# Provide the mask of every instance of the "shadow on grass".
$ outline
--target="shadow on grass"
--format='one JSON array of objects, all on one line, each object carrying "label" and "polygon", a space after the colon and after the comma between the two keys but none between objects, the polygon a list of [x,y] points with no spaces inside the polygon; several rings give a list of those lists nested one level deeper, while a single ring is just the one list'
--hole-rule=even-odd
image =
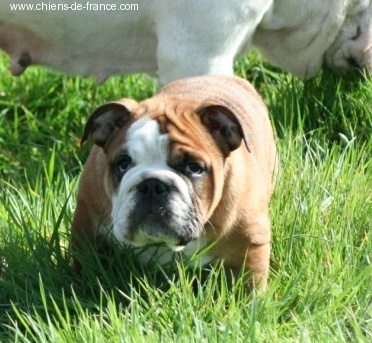
[{"label": "shadow on grass", "polygon": [[336,144],[345,145],[345,139],[350,140],[355,137],[362,141],[369,141],[372,127],[372,79],[370,75],[360,71],[355,71],[343,77],[331,70],[323,70],[320,75],[307,81],[302,80],[289,74],[286,74],[259,59],[253,59],[255,64],[250,63],[246,58],[234,66],[236,74],[249,80],[261,95],[268,106],[269,112],[278,137],[281,138],[290,131],[294,133],[304,132],[310,137],[327,141],[329,145]]}]

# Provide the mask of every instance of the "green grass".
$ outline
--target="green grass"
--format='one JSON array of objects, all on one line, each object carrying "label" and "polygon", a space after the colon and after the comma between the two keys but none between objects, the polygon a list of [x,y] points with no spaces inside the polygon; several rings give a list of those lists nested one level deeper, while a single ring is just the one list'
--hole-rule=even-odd
[{"label": "green grass", "polygon": [[181,257],[172,265],[160,267],[155,263],[141,267],[134,262],[136,251],[115,252],[107,268],[99,264],[95,253],[85,262],[84,275],[76,277],[69,268],[70,253],[68,248],[70,220],[74,209],[78,177],[90,147],[79,148],[79,141],[87,116],[99,104],[122,97],[147,98],[158,89],[152,78],[144,75],[111,78],[102,86],[97,86],[93,80],[69,77],[38,68],[29,69],[21,78],[12,78],[6,69],[8,59],[0,54],[0,279],[0,342],[285,342],[372,342],[372,78],[366,75],[346,80],[326,72],[307,83],[262,63],[255,53],[235,64],[236,73],[249,79],[262,95],[269,108],[276,134],[281,163],[281,170],[270,210],[273,234],[271,272],[268,291],[263,295],[241,293],[241,279],[237,279],[232,288],[227,288],[225,271],[217,265],[203,282],[196,282],[201,271],[193,270]]}]

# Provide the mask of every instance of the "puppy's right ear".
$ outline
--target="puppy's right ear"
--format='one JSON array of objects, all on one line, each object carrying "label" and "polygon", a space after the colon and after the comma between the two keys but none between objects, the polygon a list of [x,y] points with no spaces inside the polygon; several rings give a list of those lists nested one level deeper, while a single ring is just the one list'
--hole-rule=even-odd
[{"label": "puppy's right ear", "polygon": [[85,143],[90,135],[95,144],[103,148],[107,142],[112,135],[117,131],[129,120],[131,116],[131,112],[128,107],[123,104],[119,102],[111,102],[113,103],[108,103],[99,107],[95,110],[87,121],[81,141],[81,146]]}]

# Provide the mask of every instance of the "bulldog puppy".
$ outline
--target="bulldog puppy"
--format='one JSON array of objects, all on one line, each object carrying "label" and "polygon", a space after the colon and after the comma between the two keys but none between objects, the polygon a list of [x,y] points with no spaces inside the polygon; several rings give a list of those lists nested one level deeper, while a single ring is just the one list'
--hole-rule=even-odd
[{"label": "bulldog puppy", "polygon": [[[206,76],[184,79],[170,84],[153,97],[139,103],[129,99],[124,99],[106,104],[95,110],[87,122],[82,140],[83,144],[90,136],[95,143],[88,158],[80,182],[76,209],[72,224],[72,250],[77,253],[87,241],[105,240],[104,244],[110,244],[110,237],[119,243],[140,246],[163,243],[172,259],[172,252],[182,252],[188,256],[212,242],[211,247],[203,258],[202,264],[218,258],[224,260],[224,266],[238,274],[243,266],[248,274],[247,286],[259,286],[260,290],[266,288],[269,267],[270,247],[270,223],[268,213],[270,199],[273,190],[277,156],[273,133],[265,105],[253,87],[245,80],[231,76]],[[82,267],[75,257],[72,265],[77,271]]]}]

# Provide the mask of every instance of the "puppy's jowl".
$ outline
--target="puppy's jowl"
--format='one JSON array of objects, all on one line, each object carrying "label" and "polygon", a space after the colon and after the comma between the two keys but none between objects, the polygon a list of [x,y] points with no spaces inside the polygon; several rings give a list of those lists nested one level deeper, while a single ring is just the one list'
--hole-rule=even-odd
[{"label": "puppy's jowl", "polygon": [[[266,288],[269,266],[270,244],[270,225],[268,209],[273,187],[277,156],[272,130],[265,106],[252,86],[244,80],[234,77],[205,76],[185,79],[170,84],[153,97],[139,103],[129,99],[124,99],[104,105],[95,110],[86,125],[83,142],[91,136],[95,144],[86,163],[80,184],[77,205],[72,224],[72,248],[76,253],[84,244],[85,240],[110,240],[110,235],[118,242],[139,246],[162,242],[172,259],[173,252],[181,252],[188,256],[209,243],[214,243],[201,263],[218,258],[223,260],[224,266],[237,273],[244,267],[247,272],[247,286],[258,286],[262,289]],[[75,257],[74,262],[75,270],[81,267]]]}]

